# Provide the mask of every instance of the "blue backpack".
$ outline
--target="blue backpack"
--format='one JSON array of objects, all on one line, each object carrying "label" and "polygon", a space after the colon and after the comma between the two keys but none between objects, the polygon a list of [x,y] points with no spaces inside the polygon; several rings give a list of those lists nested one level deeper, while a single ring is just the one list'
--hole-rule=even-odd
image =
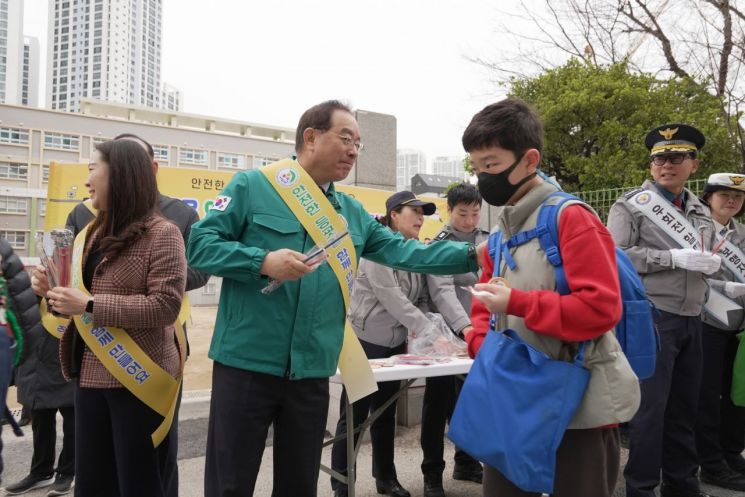
[{"label": "blue backpack", "polygon": [[[616,337],[630,364],[639,380],[651,377],[654,373],[657,354],[659,347],[659,337],[656,330],[653,317],[654,307],[649,299],[639,276],[632,263],[624,251],[616,247],[616,256],[623,309],[622,317],[615,328]],[[554,266],[557,290],[562,296],[570,293],[564,270],[559,246],[558,217],[565,202],[573,201],[590,208],[577,197],[561,191],[550,195],[540,207],[536,226],[532,229],[518,233],[505,242],[502,241],[502,233],[498,231],[490,235],[488,242],[489,255],[494,263],[495,276],[498,276],[501,258],[505,256],[505,263],[513,270],[517,267],[508,249],[519,246],[537,237],[550,263]]]}]

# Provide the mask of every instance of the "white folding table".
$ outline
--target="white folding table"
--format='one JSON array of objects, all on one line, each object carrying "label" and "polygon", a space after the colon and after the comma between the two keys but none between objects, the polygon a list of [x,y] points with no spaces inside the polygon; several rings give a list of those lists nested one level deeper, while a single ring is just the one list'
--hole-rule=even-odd
[{"label": "white folding table", "polygon": [[[375,411],[358,427],[350,432],[350,427],[354,426],[353,412],[352,405],[347,399],[345,410],[346,414],[347,432],[324,442],[324,448],[338,440],[345,439],[347,448],[347,472],[346,476],[322,464],[321,469],[340,482],[347,484],[349,497],[355,497],[356,463],[357,454],[363,438],[365,430],[381,415],[383,411],[400,397],[407,390],[410,385],[420,378],[467,374],[473,363],[472,359],[452,358],[448,362],[425,365],[396,365],[389,367],[378,367],[372,370],[376,382],[403,380],[401,388],[383,405]],[[342,384],[340,372],[329,379],[333,383]],[[355,446],[353,434],[359,433],[358,442]],[[374,359],[373,363],[380,362],[380,359]]]}]

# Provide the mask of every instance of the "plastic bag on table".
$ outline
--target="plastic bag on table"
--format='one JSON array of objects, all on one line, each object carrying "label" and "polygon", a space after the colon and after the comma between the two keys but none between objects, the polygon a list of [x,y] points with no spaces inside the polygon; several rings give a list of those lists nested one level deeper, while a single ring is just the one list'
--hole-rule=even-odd
[{"label": "plastic bag on table", "polygon": [[410,332],[408,343],[408,353],[411,354],[438,358],[467,357],[467,344],[452,331],[440,314],[434,313],[427,313],[426,315],[430,321],[431,325],[424,330],[416,332]]}]

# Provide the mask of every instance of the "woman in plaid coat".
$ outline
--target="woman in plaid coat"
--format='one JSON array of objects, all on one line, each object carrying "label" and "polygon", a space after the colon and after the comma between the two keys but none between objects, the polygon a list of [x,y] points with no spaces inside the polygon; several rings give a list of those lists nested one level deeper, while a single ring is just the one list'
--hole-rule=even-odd
[{"label": "woman in plaid coat", "polygon": [[[157,365],[176,379],[182,374],[180,353],[173,324],[176,320],[185,288],[186,272],[183,239],[178,228],[157,213],[158,192],[151,160],[140,145],[127,139],[98,144],[90,164],[87,185],[93,206],[100,212],[87,229],[82,260],[83,281],[91,296],[75,288],[55,288],[46,293],[46,277],[42,271],[35,270],[35,290],[48,298],[54,310],[61,314],[73,316],[87,312],[92,318],[94,327],[108,326],[122,328]],[[113,377],[84,342],[73,320],[60,342],[60,360],[64,377],[75,380],[76,438],[76,496],[163,496],[163,455],[153,445],[151,435],[164,419],[137,398]]]}]

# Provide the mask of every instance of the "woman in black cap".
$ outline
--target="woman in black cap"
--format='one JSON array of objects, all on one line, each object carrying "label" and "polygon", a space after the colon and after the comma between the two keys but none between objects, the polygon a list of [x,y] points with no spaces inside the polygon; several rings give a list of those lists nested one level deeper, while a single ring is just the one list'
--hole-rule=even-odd
[{"label": "woman in black cap", "polygon": [[[745,461],[741,454],[745,447],[745,408],[735,406],[730,398],[733,364],[738,345],[737,333],[745,327],[745,282],[737,278],[726,262],[730,257],[725,257],[720,248],[724,263],[721,270],[708,280],[711,288],[725,294],[740,305],[739,309],[728,312],[726,324],[704,310],[702,314],[703,326],[702,340],[703,350],[703,366],[696,429],[696,443],[701,468],[700,477],[703,482],[732,490],[745,491]],[[745,210],[745,174],[719,173],[710,175],[703,191],[702,199],[710,208],[718,239],[726,238],[741,250],[745,250],[745,226],[733,219]],[[716,247],[706,248],[713,251]]]},{"label": "woman in black cap", "polygon": [[[369,359],[385,358],[406,352],[407,333],[421,331],[431,326],[431,322],[418,306],[430,301],[426,275],[389,268],[361,258],[354,286],[349,313],[349,320]],[[394,459],[395,413],[396,407],[395,401],[371,424],[372,458],[372,470],[378,493],[399,497],[409,497],[410,493],[398,483]],[[386,213],[381,222],[407,239],[417,239],[426,215],[434,215],[436,208],[434,203],[421,201],[410,191],[394,193],[386,202]],[[354,403],[353,410],[355,428],[361,424],[369,415],[389,400],[400,388],[400,381],[378,382],[378,391]],[[346,475],[347,456],[346,442],[342,440],[335,443],[332,450],[332,469]],[[340,409],[341,414],[337,425],[336,436],[347,432],[345,411],[346,395],[344,391],[341,396]],[[332,478],[335,497],[347,497],[347,486]],[[440,311],[449,325],[456,317],[445,311],[442,305]],[[436,304],[442,297],[433,292],[432,297]],[[450,306],[455,309],[465,312],[460,306]]]}]

